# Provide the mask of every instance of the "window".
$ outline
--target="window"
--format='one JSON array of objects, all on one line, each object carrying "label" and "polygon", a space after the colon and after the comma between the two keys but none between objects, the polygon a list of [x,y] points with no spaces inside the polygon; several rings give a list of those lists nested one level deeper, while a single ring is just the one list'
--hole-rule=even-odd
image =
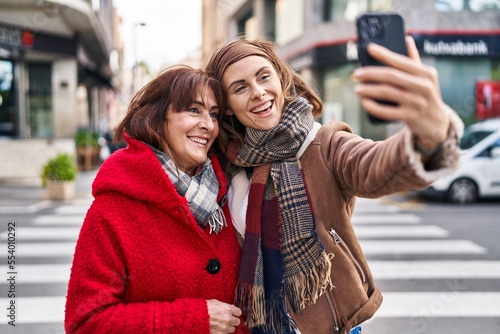
[{"label": "window", "polygon": [[460,148],[463,149],[468,149],[472,147],[481,141],[488,136],[494,132],[492,131],[485,130],[483,131],[475,131],[471,132],[465,131],[460,143]]},{"label": "window", "polygon": [[276,3],[276,34],[277,36],[276,41],[280,44],[285,44],[302,35],[304,30],[303,24],[304,20],[304,5],[303,0],[278,0]]},{"label": "window", "polygon": [[471,11],[478,12],[490,10],[500,10],[500,0],[436,0],[435,5],[436,10],[444,12],[463,11]]},{"label": "window", "polygon": [[16,121],[15,104],[13,77],[13,65],[11,61],[0,60],[0,137],[15,137],[16,133]]},{"label": "window", "polygon": [[52,104],[51,64],[43,63],[31,63],[27,65],[29,80],[29,85],[27,106],[29,111],[30,131],[31,138],[48,138],[53,137]]},{"label": "window", "polygon": [[391,10],[391,0],[323,0],[323,6],[324,10],[323,15],[325,21],[332,21],[345,20],[352,21],[363,12],[370,11],[376,11]]}]

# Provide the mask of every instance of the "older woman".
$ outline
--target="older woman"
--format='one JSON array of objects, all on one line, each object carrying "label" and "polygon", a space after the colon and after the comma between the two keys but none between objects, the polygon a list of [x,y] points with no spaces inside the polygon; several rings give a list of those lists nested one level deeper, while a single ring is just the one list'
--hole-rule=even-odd
[{"label": "older woman", "polygon": [[87,214],[77,243],[69,284],[66,307],[65,330],[70,333],[247,333],[240,320],[241,310],[233,305],[240,255],[240,249],[226,202],[227,183],[217,158],[208,154],[217,137],[225,103],[220,83],[206,76],[204,72],[185,66],[178,66],[166,70],[144,87],[132,100],[127,115],[117,129],[117,140],[126,139],[127,147],[114,153],[102,165],[93,184],[94,201]]}]

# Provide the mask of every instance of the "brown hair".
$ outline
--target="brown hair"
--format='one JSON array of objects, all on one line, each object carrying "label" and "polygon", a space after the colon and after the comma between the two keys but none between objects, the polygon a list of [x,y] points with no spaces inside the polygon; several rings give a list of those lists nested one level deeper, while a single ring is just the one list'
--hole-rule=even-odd
[{"label": "brown hair", "polygon": [[[313,116],[317,117],[321,115],[323,108],[323,103],[318,95],[288,64],[284,59],[279,56],[274,43],[266,39],[260,38],[251,41],[241,38],[239,38],[219,48],[211,57],[206,66],[206,72],[211,76],[221,81],[227,67],[244,58],[250,56],[260,56],[270,61],[278,74],[279,78],[284,94],[285,106],[299,96],[306,98],[313,107]],[[220,133],[221,141],[226,142],[231,138],[235,137],[241,139],[243,126],[233,117],[226,117],[221,125],[221,131]]]},{"label": "brown hair", "polygon": [[[213,90],[220,111],[217,118],[220,125],[226,108],[226,99],[221,82],[210,77],[203,70],[195,69],[186,65],[177,65],[163,70],[160,74],[138,91],[131,101],[126,115],[116,130],[114,140],[118,142],[123,141],[125,133],[134,138],[165,152],[171,156],[168,143],[165,138],[167,114],[170,107],[174,113],[187,109],[196,98],[198,93],[205,93],[207,89]],[[220,148],[220,142],[216,138],[216,143]]]}]

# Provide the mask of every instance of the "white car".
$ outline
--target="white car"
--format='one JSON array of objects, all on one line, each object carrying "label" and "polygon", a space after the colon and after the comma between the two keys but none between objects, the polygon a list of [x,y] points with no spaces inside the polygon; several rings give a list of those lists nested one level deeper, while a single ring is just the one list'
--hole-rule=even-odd
[{"label": "white car", "polygon": [[500,118],[492,118],[481,122],[470,125],[466,129],[460,144],[461,150],[460,165],[457,171],[451,176],[441,178],[436,181],[428,188],[420,192],[423,195],[438,196],[454,203],[468,203],[476,201],[478,198],[495,197],[500,197]]}]

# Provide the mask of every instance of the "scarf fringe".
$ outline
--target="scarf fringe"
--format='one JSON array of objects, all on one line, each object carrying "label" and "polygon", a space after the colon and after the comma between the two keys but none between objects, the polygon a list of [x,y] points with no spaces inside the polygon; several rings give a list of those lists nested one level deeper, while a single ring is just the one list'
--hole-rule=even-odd
[{"label": "scarf fringe", "polygon": [[[310,304],[314,304],[327,290],[333,288],[333,284],[331,280],[331,260],[334,254],[327,254],[323,251],[322,254],[315,262],[309,271],[305,272],[286,278],[283,287],[284,293],[287,297],[294,312],[297,313],[301,311]],[[279,333],[284,333],[283,320],[287,308],[280,302],[265,300],[264,288],[246,283],[240,283],[237,287],[235,305],[239,306],[247,316],[246,324],[249,328],[260,327],[268,331]]]},{"label": "scarf fringe", "polygon": [[263,327],[266,332],[279,333],[285,333],[283,322],[283,317],[285,316],[284,311],[284,307],[281,302],[273,301],[275,302],[271,302],[267,301],[266,308],[268,316],[269,317],[267,323]]},{"label": "scarf fringe", "polygon": [[262,286],[258,286],[247,283],[240,282],[236,289],[235,305],[241,308],[242,312],[247,315],[247,319],[246,323],[250,328],[260,326],[266,326],[266,306],[265,302],[264,289]]},{"label": "scarf fringe", "polygon": [[214,231],[217,235],[222,229],[222,228],[227,226],[227,223],[223,211],[220,207],[216,207],[218,208],[215,208],[210,217],[208,222],[210,227],[210,232],[208,233],[212,233]]},{"label": "scarf fringe", "polygon": [[310,270],[301,272],[298,274],[285,278],[284,287],[284,293],[288,299],[294,312],[297,313],[301,311],[310,304],[314,304],[323,293],[329,289],[333,288],[333,284],[331,278],[331,259],[333,255],[329,255],[324,252],[323,251],[321,256],[315,260],[314,264],[310,268]]},{"label": "scarf fringe", "polygon": [[285,309],[281,301],[276,301],[265,300],[263,288],[242,283],[237,286],[235,305],[239,306],[247,316],[246,325],[250,328],[258,327],[263,329],[267,332],[284,333],[283,318]]}]

